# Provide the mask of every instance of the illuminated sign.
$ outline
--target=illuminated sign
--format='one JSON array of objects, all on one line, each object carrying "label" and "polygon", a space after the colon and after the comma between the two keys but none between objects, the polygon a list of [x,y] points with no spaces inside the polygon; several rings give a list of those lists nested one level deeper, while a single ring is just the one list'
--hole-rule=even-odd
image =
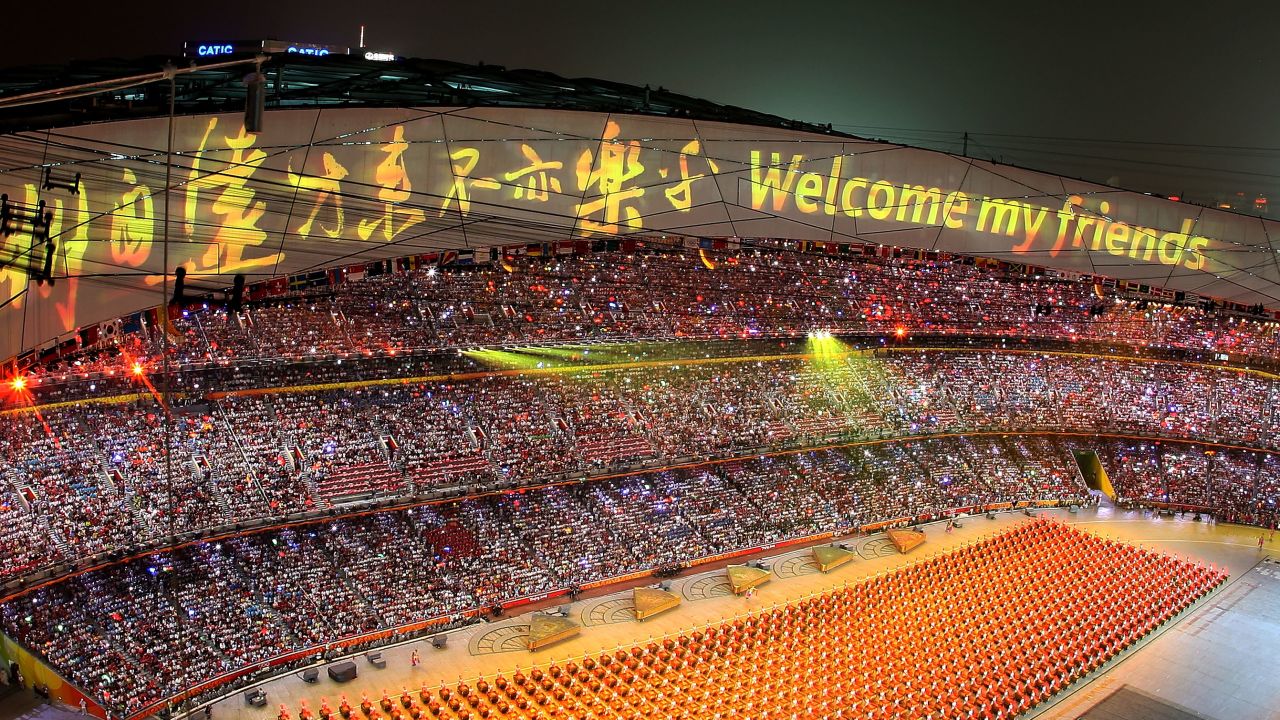
[{"label": "illuminated sign", "polygon": [[[951,252],[1147,283],[1156,276],[1163,287],[1236,302],[1269,304],[1280,274],[1265,238],[1280,237],[1280,224],[1064,178],[911,148],[785,130],[677,119],[532,109],[444,108],[430,110],[330,109],[272,111],[263,134],[245,133],[240,114],[182,117],[175,124],[175,179],[169,270],[181,264],[192,277],[294,273],[353,251],[370,260],[422,251],[503,245],[515,226],[550,239],[616,237],[650,232],[827,242],[870,242]],[[84,148],[85,187],[75,196],[41,192],[38,151],[0,179],[11,204],[34,209],[42,201],[52,214],[49,234],[59,242],[55,273],[69,281],[26,289],[29,278],[15,267],[0,267],[0,298],[15,298],[0,311],[0,358],[83,325],[138,311],[161,283],[162,189],[156,188],[153,160],[112,154],[119,146],[164,147],[167,123],[154,119],[85,125],[61,131]],[[20,253],[31,246],[30,235],[0,237],[0,253]],[[105,284],[87,276],[99,267],[127,268],[133,273]],[[514,126],[536,129],[515,140],[508,133]],[[257,49],[253,44],[231,44],[234,53]],[[37,301],[50,311],[26,312]]]},{"label": "illuminated sign", "polygon": [[234,46],[230,44],[202,44],[197,47],[196,54],[202,57],[232,54],[235,50]]},{"label": "illuminated sign", "polygon": [[259,43],[255,42],[226,41],[206,42],[194,42],[190,41],[183,44],[183,56],[188,57],[217,57],[230,55],[236,53],[257,51]]},{"label": "illuminated sign", "polygon": [[392,53],[366,51],[363,55],[366,60],[381,61],[392,61],[396,60],[396,55]]},{"label": "illuminated sign", "polygon": [[339,46],[333,46],[321,44],[272,40],[266,40],[261,43],[262,50],[267,53],[281,53],[314,56],[326,56],[332,54],[348,54],[348,48]]},{"label": "illuminated sign", "polygon": [[1088,202],[1078,194],[1069,194],[1057,208],[1028,199],[974,194],[955,189],[917,185],[883,177],[847,177],[849,168],[858,158],[836,155],[821,167],[801,172],[806,155],[773,153],[766,159],[759,150],[750,150],[750,208],[784,214],[821,215],[935,227],[1013,239],[1000,251],[1054,258],[1069,247],[1193,270],[1204,270],[1210,258],[1205,252],[1212,240],[1195,233],[1196,219],[1182,218],[1177,232],[1143,227],[1111,217],[1117,203],[1106,199]]},{"label": "illuminated sign", "polygon": [[211,57],[223,56],[238,53],[260,52],[270,54],[294,54],[314,56],[326,56],[332,54],[348,54],[348,48],[344,47],[310,43],[273,40],[262,40],[223,42],[188,42],[184,44],[183,52],[184,56]]}]

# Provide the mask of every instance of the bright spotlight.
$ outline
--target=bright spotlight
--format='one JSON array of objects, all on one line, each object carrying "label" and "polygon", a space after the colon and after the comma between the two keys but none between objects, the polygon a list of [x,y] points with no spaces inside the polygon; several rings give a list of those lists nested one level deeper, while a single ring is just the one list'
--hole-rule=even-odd
[{"label": "bright spotlight", "polygon": [[906,327],[899,326],[895,329],[894,333],[897,338],[901,339],[905,337],[907,333]]},{"label": "bright spotlight", "polygon": [[27,387],[27,379],[23,376],[19,375],[12,378],[11,385],[12,389],[16,392],[21,392]]},{"label": "bright spotlight", "polygon": [[138,376],[143,375],[144,371],[142,364],[138,362],[134,362],[132,365],[132,371],[133,375]]}]

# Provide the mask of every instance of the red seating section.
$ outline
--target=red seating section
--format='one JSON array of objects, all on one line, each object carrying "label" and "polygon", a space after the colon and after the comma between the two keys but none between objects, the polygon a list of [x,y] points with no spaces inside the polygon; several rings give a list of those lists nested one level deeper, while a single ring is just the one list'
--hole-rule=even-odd
[{"label": "red seating section", "polygon": [[576,445],[575,452],[589,462],[602,464],[609,463],[619,460],[654,456],[655,453],[651,445],[642,438],[632,435],[617,437],[591,437],[580,440]]},{"label": "red seating section", "polygon": [[398,492],[405,486],[401,472],[389,466],[384,462],[376,462],[334,469],[332,474],[316,483],[319,495],[327,499],[332,499],[374,493]]},{"label": "red seating section", "polygon": [[451,457],[428,463],[417,469],[414,474],[415,482],[424,485],[442,485],[473,480],[479,476],[492,474],[493,468],[491,461],[483,455],[471,455]]}]

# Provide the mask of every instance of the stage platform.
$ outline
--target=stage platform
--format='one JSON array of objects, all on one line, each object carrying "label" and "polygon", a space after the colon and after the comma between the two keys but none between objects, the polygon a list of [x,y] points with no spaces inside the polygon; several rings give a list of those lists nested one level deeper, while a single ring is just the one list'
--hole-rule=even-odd
[{"label": "stage platform", "polygon": [[528,642],[528,648],[530,653],[578,635],[581,631],[581,627],[574,621],[566,617],[549,615],[544,613],[534,613],[531,618]]},{"label": "stage platform", "polygon": [[757,587],[769,581],[772,575],[769,571],[743,565],[730,565],[726,570],[732,593],[736,595],[740,595],[749,589]]},{"label": "stage platform", "polygon": [[679,596],[667,591],[656,588],[638,587],[633,590],[633,599],[637,621],[642,621],[653,616],[678,607],[681,601]]},{"label": "stage platform", "polygon": [[812,554],[820,572],[826,573],[853,560],[854,556],[852,552],[831,545],[822,545],[813,547]]},{"label": "stage platform", "polygon": [[887,535],[890,541],[897,549],[900,553],[905,554],[917,547],[925,542],[926,537],[924,533],[919,531],[907,529],[891,529],[887,531]]}]

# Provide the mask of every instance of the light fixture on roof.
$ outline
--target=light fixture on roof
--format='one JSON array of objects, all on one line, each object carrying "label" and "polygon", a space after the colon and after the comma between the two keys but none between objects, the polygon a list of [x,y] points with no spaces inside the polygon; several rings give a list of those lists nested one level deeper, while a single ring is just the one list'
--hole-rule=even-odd
[{"label": "light fixture on roof", "polygon": [[265,95],[266,77],[261,72],[261,58],[253,71],[245,76],[243,82],[246,88],[246,102],[244,118],[244,128],[246,133],[262,133],[265,102]]}]

